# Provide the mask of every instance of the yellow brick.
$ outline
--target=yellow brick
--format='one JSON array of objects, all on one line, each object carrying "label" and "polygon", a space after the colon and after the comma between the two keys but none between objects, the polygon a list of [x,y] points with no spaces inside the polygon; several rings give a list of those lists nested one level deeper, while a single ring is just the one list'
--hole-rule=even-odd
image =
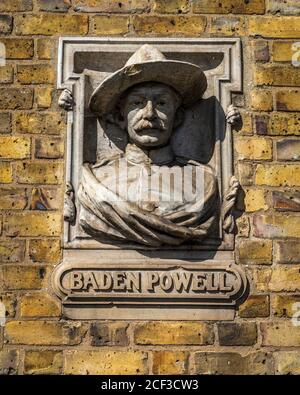
[{"label": "yellow brick", "polygon": [[300,114],[294,113],[279,113],[281,112],[275,113],[275,112],[271,114],[270,121],[270,127],[268,131],[268,134],[273,135],[300,135],[300,130],[299,126],[300,122]]},{"label": "yellow brick", "polygon": [[235,140],[235,148],[238,154],[238,159],[242,159],[265,160],[272,159],[272,139],[258,138],[250,137],[252,138],[239,138]]},{"label": "yellow brick", "polygon": [[[4,304],[5,308],[5,314],[6,318],[10,319],[15,317],[17,305],[16,295],[15,293],[11,293],[5,292],[5,294],[1,295],[0,296],[0,301]],[[1,362],[0,365],[1,367]]]},{"label": "yellow brick", "polygon": [[33,101],[33,90],[30,88],[11,88],[5,87],[7,88],[0,88],[0,109],[8,110],[9,109],[13,110],[20,109],[31,109]]},{"label": "yellow brick", "polygon": [[269,300],[269,296],[267,295],[250,295],[243,304],[239,306],[239,317],[244,318],[245,318],[268,317],[270,313]]},{"label": "yellow brick", "polygon": [[203,33],[205,29],[206,25],[206,17],[200,16],[189,16],[191,17],[183,16],[142,16],[138,15],[133,17],[133,24],[135,32],[140,35],[168,35],[172,34],[188,36],[197,36]]},{"label": "yellow brick", "polygon": [[239,262],[244,264],[248,264],[252,263],[257,264],[272,264],[272,240],[241,240],[238,246],[237,250],[238,254]]},{"label": "yellow brick", "polygon": [[0,162],[0,182],[3,183],[11,183],[13,180],[13,175],[11,163],[7,162]]},{"label": "yellow brick", "polygon": [[269,165],[263,165],[259,164],[256,169],[255,182],[257,185],[280,186],[300,186],[300,165],[275,165],[277,164]]},{"label": "yellow brick", "polygon": [[3,289],[8,291],[15,290],[20,290],[41,289],[47,285],[48,279],[48,273],[44,267],[35,265],[35,266],[28,265],[24,266],[18,266],[4,265],[1,270],[3,278]]},{"label": "yellow brick", "polygon": [[35,157],[37,158],[50,159],[56,159],[63,158],[64,150],[64,141],[61,139],[57,137],[53,137],[45,139],[44,137],[40,138],[41,137],[37,137],[35,140]]},{"label": "yellow brick", "polygon": [[174,374],[183,374],[187,373],[187,369],[188,357],[189,356],[188,352],[180,351],[153,351],[153,374],[168,374],[166,375]]},{"label": "yellow brick", "polygon": [[209,33],[212,35],[217,36],[222,36],[222,35],[231,37],[232,36],[245,36],[246,32],[245,23],[245,19],[242,17],[233,16],[235,17],[213,17],[211,20],[211,25],[209,29]]},{"label": "yellow brick", "polygon": [[264,17],[254,16],[249,19],[249,34],[254,36],[256,35],[258,36],[280,38],[300,38],[300,26],[298,17],[290,17],[270,16]]},{"label": "yellow brick", "polygon": [[147,364],[147,354],[140,351],[108,351],[104,350],[94,351],[74,350],[76,351],[65,351],[65,365],[64,374],[75,374],[84,375],[88,374],[97,375],[118,375],[122,374],[129,375],[144,374],[148,373]]},{"label": "yellow brick", "polygon": [[288,321],[282,322],[271,322],[261,323],[262,341],[263,346],[294,347],[300,346],[300,334],[299,327],[294,325],[292,322]]},{"label": "yellow brick", "polygon": [[5,136],[1,136],[3,137],[0,137],[0,158],[2,158],[11,159],[9,158],[18,159],[29,158],[30,156],[31,143],[30,138],[26,137]]},{"label": "yellow brick", "polygon": [[37,183],[46,184],[60,184],[63,179],[63,164],[55,162],[55,163],[44,161],[36,161],[30,162],[16,162],[16,173],[18,182],[22,183],[31,184]]},{"label": "yellow brick", "polygon": [[300,90],[287,90],[283,91],[278,91],[275,95],[277,110],[282,111],[300,111]]},{"label": "yellow brick", "polygon": [[18,133],[28,133],[57,134],[61,134],[65,131],[66,127],[66,123],[64,119],[61,114],[57,113],[46,113],[19,113],[15,114],[16,124],[16,129]]},{"label": "yellow brick", "polygon": [[238,0],[221,0],[223,1],[215,0],[194,0],[193,5],[193,12],[198,13],[226,14],[230,13],[237,14],[263,14],[265,10],[265,0],[254,0],[250,1]]},{"label": "yellow brick", "polygon": [[51,374],[61,374],[62,370],[63,362],[63,352],[58,350],[25,350],[24,369],[24,374],[37,374],[39,375],[44,374],[48,375]]},{"label": "yellow brick", "polygon": [[29,255],[30,259],[34,262],[59,263],[61,256],[61,251],[60,240],[52,239],[38,239],[34,240],[29,240]]},{"label": "yellow brick", "polygon": [[282,66],[282,65],[275,66],[271,65],[265,66],[257,66],[255,72],[255,83],[258,85],[286,86],[294,86],[298,87],[300,84],[300,69],[295,67],[291,65]]},{"label": "yellow brick", "polygon": [[5,66],[1,66],[0,69],[0,82],[1,84],[8,83],[12,83],[13,81],[13,67],[9,65]]},{"label": "yellow brick", "polygon": [[277,369],[277,373],[284,375],[289,375],[293,374],[296,375],[300,375],[300,352],[298,351],[284,351],[280,352],[276,352],[275,351],[274,356],[276,363]]},{"label": "yellow brick", "polygon": [[186,322],[151,322],[139,325],[135,328],[134,339],[136,344],[142,344],[146,345],[153,344],[161,345],[166,344],[171,344],[175,345],[177,344],[198,345],[213,344],[214,340],[214,333],[211,325],[206,323]]},{"label": "yellow brick", "polygon": [[32,39],[7,38],[0,37],[0,43],[4,44],[6,53],[5,54],[7,59],[29,59],[33,57],[34,51],[34,43]]},{"label": "yellow brick", "polygon": [[240,111],[241,113],[243,123],[242,127],[243,128],[238,131],[238,135],[252,135],[253,133],[253,126],[252,117],[251,113],[248,113],[244,111]]},{"label": "yellow brick", "polygon": [[272,300],[272,308],[274,316],[278,318],[292,318],[298,310],[299,312],[300,310],[300,295],[273,295]]},{"label": "yellow brick", "polygon": [[7,215],[4,220],[4,228],[8,236],[31,236],[35,237],[44,236],[59,236],[61,231],[61,214],[53,212],[45,213],[47,212],[23,212],[25,213]]},{"label": "yellow brick", "polygon": [[279,267],[267,268],[257,268],[252,270],[253,283],[255,286],[258,292],[300,292],[300,284],[299,267],[283,267]]},{"label": "yellow brick", "polygon": [[61,312],[60,304],[57,299],[53,298],[49,294],[40,292],[38,293],[34,293],[22,295],[20,299],[20,311],[21,317],[56,317],[60,316]]},{"label": "yellow brick", "polygon": [[253,189],[245,189],[245,197],[244,201],[245,211],[248,212],[252,212],[260,210],[266,210],[270,207],[269,206],[267,202],[267,193],[265,190]]},{"label": "yellow brick", "polygon": [[23,260],[25,251],[25,241],[21,241],[15,240],[12,241],[4,240],[0,242],[0,259],[1,263],[13,263],[20,262]]},{"label": "yellow brick", "polygon": [[70,323],[51,321],[11,321],[6,324],[5,331],[6,340],[10,344],[21,344],[44,345],[75,345],[80,344],[86,331],[85,327],[80,323]]},{"label": "yellow brick", "polygon": [[52,59],[54,55],[55,43],[55,42],[53,39],[49,38],[39,38],[37,41],[37,55],[39,59],[48,60]]},{"label": "yellow brick", "polygon": [[53,89],[50,87],[36,87],[35,90],[35,98],[37,105],[38,108],[47,108],[51,107],[52,101],[52,97]]},{"label": "yellow brick", "polygon": [[292,48],[294,41],[275,41],[274,40],[272,49],[273,48],[272,52],[273,56],[273,61],[278,62],[291,62],[292,58],[292,57],[295,52]]},{"label": "yellow brick", "polygon": [[253,232],[254,236],[259,237],[267,238],[282,237],[300,237],[300,216],[285,215],[279,214],[256,214],[253,220],[253,226],[254,230]]},{"label": "yellow brick", "polygon": [[272,92],[268,90],[255,89],[250,92],[250,99],[251,107],[253,110],[262,111],[272,111],[273,107],[273,99]]},{"label": "yellow brick", "polygon": [[118,13],[132,13],[136,11],[148,11],[150,7],[149,0],[124,0],[120,1],[112,0],[72,0],[72,4],[76,12],[85,12]]},{"label": "yellow brick", "polygon": [[25,11],[31,11],[33,6],[32,4],[32,0],[1,0],[0,7],[0,12],[6,12]]},{"label": "yellow brick", "polygon": [[128,32],[129,24],[129,20],[127,16],[104,16],[100,15],[102,16],[95,16],[93,20],[93,32],[94,34],[105,35],[120,35],[125,34]]},{"label": "yellow brick", "polygon": [[55,74],[54,69],[51,65],[41,64],[34,64],[30,65],[23,65],[17,66],[17,77],[19,82],[23,84],[53,84],[55,80]]},{"label": "yellow brick", "polygon": [[88,30],[88,17],[85,15],[74,15],[66,14],[62,15],[56,14],[41,13],[37,15],[26,14],[20,15],[15,15],[14,20],[17,35],[52,35],[71,34],[82,35],[87,34]]},{"label": "yellow brick", "polygon": [[11,187],[7,187],[3,188],[4,187],[0,188],[0,208],[4,210],[9,210],[11,209],[16,210],[21,209],[22,211],[26,207],[28,200],[26,192],[26,190],[22,188]]},{"label": "yellow brick", "polygon": [[189,0],[167,0],[169,1],[161,0],[154,0],[153,9],[155,12],[160,13],[184,13],[188,12],[189,8]]},{"label": "yellow brick", "polygon": [[[0,374],[3,375],[14,375],[18,373],[19,359],[19,351],[15,350],[11,350],[6,348],[0,351]],[[2,340],[2,333],[0,330],[0,340]]]}]

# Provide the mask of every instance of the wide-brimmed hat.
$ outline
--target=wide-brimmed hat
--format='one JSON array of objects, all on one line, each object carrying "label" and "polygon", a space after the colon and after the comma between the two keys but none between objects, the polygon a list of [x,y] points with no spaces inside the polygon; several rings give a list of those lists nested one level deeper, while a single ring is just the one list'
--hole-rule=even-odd
[{"label": "wide-brimmed hat", "polygon": [[182,104],[185,106],[191,105],[201,98],[207,87],[207,80],[205,75],[199,66],[186,62],[167,59],[158,49],[150,45],[145,44],[134,53],[126,63],[124,67],[118,70],[103,80],[92,94],[89,105],[91,110],[100,116],[112,111],[124,91],[133,86],[145,82],[158,82],[166,84],[175,89],[182,96]]}]

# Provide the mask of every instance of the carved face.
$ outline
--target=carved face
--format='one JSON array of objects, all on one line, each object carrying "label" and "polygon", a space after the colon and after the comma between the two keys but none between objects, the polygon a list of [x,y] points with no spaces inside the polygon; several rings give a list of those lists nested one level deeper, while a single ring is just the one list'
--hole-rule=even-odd
[{"label": "carved face", "polygon": [[180,104],[180,98],[174,89],[166,85],[159,83],[150,82],[135,86],[129,90],[127,94],[122,101],[122,106],[121,111],[129,136],[129,140],[142,148],[158,147],[167,144],[169,140],[176,122],[176,112]]}]

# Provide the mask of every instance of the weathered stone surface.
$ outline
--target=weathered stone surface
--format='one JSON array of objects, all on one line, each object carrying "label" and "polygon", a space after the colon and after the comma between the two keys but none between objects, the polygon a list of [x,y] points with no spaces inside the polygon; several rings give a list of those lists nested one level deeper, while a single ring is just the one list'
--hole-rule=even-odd
[{"label": "weathered stone surface", "polygon": [[300,90],[285,90],[283,91],[279,91],[275,93],[276,107],[278,111],[300,111]]},{"label": "weathered stone surface", "polygon": [[250,101],[251,107],[253,110],[262,111],[272,111],[273,109],[273,100],[272,91],[264,89],[255,89],[250,92]]},{"label": "weathered stone surface", "polygon": [[0,7],[0,12],[7,12],[26,11],[31,11],[33,7],[33,3],[32,0],[1,0]]},{"label": "weathered stone surface", "polygon": [[31,142],[30,138],[26,137],[8,136],[0,136],[0,158],[5,159],[20,159],[29,158],[30,156]]},{"label": "weathered stone surface", "polygon": [[245,264],[272,264],[272,240],[240,240],[238,246],[237,250],[238,254],[238,262]]},{"label": "weathered stone surface", "polygon": [[88,17],[85,15],[75,15],[67,14],[63,15],[59,14],[53,14],[41,13],[38,15],[25,14],[23,15],[16,15],[15,17],[16,35],[53,35],[70,34],[83,35],[88,32]]},{"label": "weathered stone surface", "polygon": [[40,289],[46,286],[48,278],[46,270],[43,266],[34,266],[30,265],[24,266],[12,266],[4,265],[0,270],[0,276],[2,271],[3,281],[3,289],[8,291],[15,290],[21,290]]},{"label": "weathered stone surface", "polygon": [[64,150],[64,143],[62,139],[58,138],[47,138],[49,139],[41,138],[40,137],[35,139],[35,156],[36,158],[49,159],[58,159],[63,158]]},{"label": "weathered stone surface", "polygon": [[32,39],[10,38],[2,38],[1,36],[1,41],[5,46],[6,54],[6,58],[9,59],[30,59],[33,57],[34,53],[34,43]]},{"label": "weathered stone surface", "polygon": [[35,90],[35,99],[37,106],[39,109],[43,109],[51,107],[52,101],[52,97],[53,91],[52,87],[47,87],[41,86],[43,87],[36,87]]},{"label": "weathered stone surface", "polygon": [[124,12],[127,13],[131,13],[145,11],[149,10],[150,7],[149,0],[123,0],[118,2],[114,0],[73,0],[72,4],[76,12],[99,12],[116,13],[120,13]]},{"label": "weathered stone surface", "polygon": [[51,374],[61,374],[63,367],[63,352],[60,350],[25,350],[24,369],[24,374],[37,374],[39,375],[44,374],[48,375]]},{"label": "weathered stone surface", "polygon": [[61,257],[60,240],[54,239],[31,239],[29,242],[29,256],[32,261],[35,262],[58,263]]},{"label": "weathered stone surface", "polygon": [[140,324],[135,327],[134,336],[134,340],[136,344],[147,345],[155,344],[160,345],[167,344],[180,345],[178,344],[195,345],[202,345],[213,344],[214,338],[213,328],[211,324],[206,323],[184,322],[180,323],[174,322],[150,322],[148,323]]},{"label": "weathered stone surface", "polygon": [[91,346],[124,346],[128,345],[129,341],[128,334],[127,335],[128,323],[110,322],[112,323],[93,323],[90,328],[91,342]]},{"label": "weathered stone surface", "polygon": [[9,113],[0,113],[0,133],[2,134],[10,133],[11,131],[11,114]]},{"label": "weathered stone surface", "polygon": [[61,114],[53,113],[23,113],[21,112],[15,115],[16,119],[16,128],[19,133],[32,133],[51,134],[62,134],[66,127],[65,121]]},{"label": "weathered stone surface", "polygon": [[7,240],[1,240],[0,243],[0,261],[4,263],[13,263],[20,262],[23,260],[25,251],[25,241],[19,240],[15,240],[11,241]]},{"label": "weathered stone surface", "polygon": [[219,344],[222,346],[249,346],[255,344],[257,340],[257,328],[255,323],[251,322],[252,323],[218,323],[217,327],[218,329]]},{"label": "weathered stone surface", "polygon": [[300,210],[300,195],[298,192],[292,193],[288,191],[282,192],[272,191],[272,207],[278,211],[292,211],[299,212]]},{"label": "weathered stone surface", "polygon": [[22,210],[26,207],[28,199],[27,197],[26,190],[22,188],[8,187],[4,187],[0,188],[0,205],[1,209],[9,210],[10,209],[18,209]]},{"label": "weathered stone surface", "polygon": [[61,314],[61,305],[57,299],[52,297],[48,294],[44,292],[39,292],[37,293],[28,293],[21,296],[20,301],[20,313],[21,317],[59,317]]},{"label": "weathered stone surface", "polygon": [[13,180],[13,173],[11,163],[7,162],[1,162],[0,165],[0,182],[3,183],[11,183]]},{"label": "weathered stone surface", "polygon": [[296,292],[300,290],[300,283],[299,268],[295,267],[274,267],[273,269],[269,268],[253,268],[251,271],[249,270],[250,277],[253,277],[253,282],[258,292]]},{"label": "weathered stone surface", "polygon": [[112,16],[98,15],[93,18],[93,33],[100,35],[121,35],[127,33],[129,28],[129,18],[126,16]]},{"label": "weathered stone surface", "polygon": [[256,169],[256,174],[255,181],[257,185],[282,186],[300,186],[300,165],[276,165],[278,164],[270,165],[263,165],[259,164]]},{"label": "weathered stone surface", "polygon": [[52,12],[67,12],[71,6],[71,0],[50,0],[52,1],[46,0],[37,0],[37,5],[39,9],[39,10],[43,11]]},{"label": "weathered stone surface", "polygon": [[21,344],[44,345],[76,345],[80,344],[86,332],[86,329],[84,325],[80,323],[65,322],[47,321],[31,321],[11,321],[6,324],[5,333],[6,341],[10,344]]},{"label": "weathered stone surface", "polygon": [[155,12],[160,13],[177,13],[179,14],[188,12],[189,8],[189,1],[187,0],[171,0],[167,1],[163,0],[154,0],[153,9]]},{"label": "weathered stone surface", "polygon": [[42,188],[33,188],[31,193],[30,200],[30,210],[57,210],[62,208],[63,204],[63,188],[48,188],[44,187]]},{"label": "weathered stone surface", "polygon": [[246,20],[242,17],[212,17],[211,21],[211,25],[209,31],[211,35],[216,36],[222,36],[222,35],[231,37],[232,36],[242,36],[246,34],[245,21]]},{"label": "weathered stone surface", "polygon": [[252,44],[254,59],[255,61],[268,62],[270,58],[270,54],[268,42],[263,40],[256,40],[252,42]]},{"label": "weathered stone surface", "polygon": [[0,108],[5,110],[9,109],[13,110],[22,109],[31,109],[33,102],[33,90],[30,88],[0,88]]},{"label": "weathered stone surface", "polygon": [[299,263],[300,261],[300,245],[299,243],[295,243],[295,241],[291,241],[287,240],[281,241],[277,240],[279,241],[274,241],[274,261],[277,263],[282,263],[286,264],[295,263]]},{"label": "weathered stone surface", "polygon": [[253,36],[271,37],[278,38],[298,38],[300,35],[300,28],[299,23],[297,17],[275,17],[271,16],[267,17],[254,16],[249,19],[249,34]]},{"label": "weathered stone surface", "polygon": [[51,65],[43,64],[33,64],[29,65],[17,65],[17,75],[18,81],[22,84],[53,84],[55,80],[55,73],[53,68]]},{"label": "weathered stone surface", "polygon": [[129,375],[140,374],[148,374],[147,364],[147,354],[140,351],[96,351],[91,351],[77,350],[75,351],[66,351],[64,355],[65,359],[65,365],[64,374],[78,374],[83,375],[87,374],[114,375],[125,374]]},{"label": "weathered stone surface", "polygon": [[274,14],[278,14],[279,13],[282,15],[300,15],[300,5],[298,1],[292,0],[268,0],[267,5],[267,12]]},{"label": "weathered stone surface", "polygon": [[196,36],[204,32],[207,22],[206,17],[202,16],[193,16],[189,17],[183,16],[138,16],[133,17],[133,26],[136,33],[140,35],[162,35],[162,36],[176,33],[177,35],[188,36]]},{"label": "weathered stone surface", "polygon": [[189,353],[185,351],[153,351],[153,374],[168,374],[166,375],[175,374],[187,374],[187,368]]},{"label": "weathered stone surface", "polygon": [[[300,311],[300,295],[273,295],[272,300],[272,310],[275,317],[280,318],[292,318],[294,317],[296,313]],[[299,314],[297,314],[297,317],[299,317]]]},{"label": "weathered stone surface", "polygon": [[238,154],[238,159],[245,160],[243,159],[263,160],[267,160],[272,158],[272,139],[256,138],[239,138],[235,140],[235,148]]},{"label": "weathered stone surface", "polygon": [[16,350],[12,350],[6,349],[1,351],[0,352],[0,375],[12,375],[17,374],[19,363],[19,352]]},{"label": "weathered stone surface", "polygon": [[279,321],[275,322],[269,322],[261,323],[262,343],[263,346],[293,347],[299,347],[300,343],[300,334],[299,327],[294,325],[289,321]]},{"label": "weathered stone surface", "polygon": [[5,217],[4,222],[4,230],[8,236],[25,236],[23,237],[30,236],[36,237],[43,236],[59,236],[61,229],[61,213],[54,213],[50,212],[46,213],[40,212],[25,212],[20,214],[9,214]]},{"label": "weathered stone surface", "polygon": [[232,352],[223,353],[215,352],[201,352],[195,354],[195,372],[199,374],[228,375],[256,375],[273,374],[273,362],[272,353],[258,352],[253,352],[243,356],[241,354]]},{"label": "weathered stone surface", "polygon": [[268,317],[270,314],[270,305],[269,296],[267,295],[252,295],[247,298],[247,299],[243,304],[239,306],[239,317],[244,318],[253,318]]},{"label": "weathered stone surface", "polygon": [[231,13],[236,14],[263,14],[265,10],[265,4],[264,0],[242,1],[244,0],[225,0],[221,2],[217,0],[195,0],[193,3],[193,12],[198,13],[227,14]]},{"label": "weathered stone surface", "polygon": [[0,15],[0,34],[7,34],[11,33],[13,24],[13,20],[12,16],[2,14],[4,15]]},{"label": "weathered stone surface", "polygon": [[250,232],[250,228],[249,217],[245,215],[243,215],[237,219],[236,223],[238,230],[238,236],[241,237],[249,237]]},{"label": "weathered stone surface", "polygon": [[282,139],[277,141],[276,142],[276,154],[277,160],[300,160],[300,141],[296,139]]},{"label": "weathered stone surface", "polygon": [[292,86],[298,87],[300,84],[300,69],[295,67],[292,65],[283,65],[285,66],[279,65],[272,65],[262,66],[256,66],[255,75],[255,81],[257,85],[285,86],[290,87],[294,87]]},{"label": "weathered stone surface", "polygon": [[299,375],[300,373],[300,352],[298,351],[284,351],[280,352],[276,352],[275,351],[274,356],[276,367],[276,371],[278,374],[287,375]]},{"label": "weathered stone surface", "polygon": [[61,184],[63,177],[63,163],[40,161],[33,161],[31,162],[20,162],[16,163],[16,168],[17,178],[18,182],[28,184],[40,183],[41,184]]}]

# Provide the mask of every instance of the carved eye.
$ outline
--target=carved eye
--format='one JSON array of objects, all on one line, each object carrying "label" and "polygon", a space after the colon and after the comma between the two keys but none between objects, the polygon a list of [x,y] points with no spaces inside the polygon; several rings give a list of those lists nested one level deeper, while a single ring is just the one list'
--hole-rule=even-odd
[{"label": "carved eye", "polygon": [[167,103],[163,100],[160,100],[158,103],[159,106],[163,106]]},{"label": "carved eye", "polygon": [[134,100],[132,104],[135,106],[142,106],[143,105],[143,101],[138,99]]}]

